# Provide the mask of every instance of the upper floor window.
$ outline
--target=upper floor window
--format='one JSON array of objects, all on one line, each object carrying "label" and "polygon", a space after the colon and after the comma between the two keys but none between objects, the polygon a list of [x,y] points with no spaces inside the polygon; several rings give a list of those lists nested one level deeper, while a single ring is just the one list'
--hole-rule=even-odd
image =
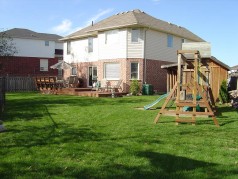
[{"label": "upper floor window", "polygon": [[110,44],[117,43],[119,39],[118,32],[118,30],[112,30],[105,32],[105,44]]},{"label": "upper floor window", "polygon": [[131,65],[131,79],[135,79],[138,80],[139,78],[139,63],[136,62],[132,62]]},{"label": "upper floor window", "polygon": [[71,42],[69,41],[67,41],[67,54],[70,54],[71,52]]},{"label": "upper floor window", "polygon": [[167,36],[167,47],[173,47],[173,36],[169,34]]},{"label": "upper floor window", "polygon": [[94,38],[90,37],[88,39],[88,50],[89,54],[91,52],[93,52],[93,39]]},{"label": "upper floor window", "polygon": [[45,46],[49,46],[49,41],[45,41]]},{"label": "upper floor window", "polygon": [[140,30],[138,29],[132,29],[131,32],[131,42],[139,42]]}]

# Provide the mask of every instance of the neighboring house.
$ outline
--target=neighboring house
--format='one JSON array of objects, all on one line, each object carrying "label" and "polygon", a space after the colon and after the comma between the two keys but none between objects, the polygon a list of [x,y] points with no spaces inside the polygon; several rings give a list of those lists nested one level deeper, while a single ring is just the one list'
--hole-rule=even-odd
[{"label": "neighboring house", "polygon": [[228,82],[229,82],[228,85],[228,90],[230,91],[234,90],[238,90],[238,65],[231,67],[231,70],[230,70]]},{"label": "neighboring house", "polygon": [[12,56],[8,57],[4,57],[0,56],[0,75],[22,76],[33,75],[31,76],[48,75],[58,75],[58,73],[62,73],[62,71],[55,70],[48,68],[52,65],[56,63],[60,60],[62,60],[63,54],[63,43],[59,39],[63,37],[53,34],[39,33],[26,29],[15,28],[10,30],[5,31],[8,35],[8,36],[12,38],[14,43],[17,50],[17,53]]},{"label": "neighboring house", "polygon": [[203,42],[205,41],[185,28],[155,18],[139,10],[125,12],[116,14],[97,23],[91,25],[61,39],[64,43],[64,61],[75,64],[75,68],[73,68],[72,73],[85,79],[85,86],[92,86],[93,80],[95,79],[100,80],[105,79],[115,84],[117,80],[122,79],[123,81],[123,90],[128,91],[132,79],[138,80],[142,83],[152,84],[155,90],[162,92],[166,92],[166,69],[161,69],[161,65],[177,62],[177,50],[181,49],[183,42]]}]

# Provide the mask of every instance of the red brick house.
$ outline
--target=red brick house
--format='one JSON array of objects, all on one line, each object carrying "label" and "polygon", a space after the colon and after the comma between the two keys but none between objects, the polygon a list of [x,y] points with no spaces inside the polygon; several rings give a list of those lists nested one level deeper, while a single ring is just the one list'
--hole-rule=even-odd
[{"label": "red brick house", "polygon": [[8,56],[6,57],[0,56],[0,76],[6,75],[15,76],[25,76],[32,75],[30,76],[49,75],[58,75],[58,70],[53,70],[48,67],[56,63],[60,60],[62,60],[63,54],[63,43],[58,40],[63,37],[53,34],[39,33],[26,29],[15,28],[10,30],[5,31],[9,37],[11,37],[16,48],[17,52],[14,56]]},{"label": "red brick house", "polygon": [[64,43],[64,61],[74,64],[73,70],[68,72],[83,78],[85,87],[92,85],[94,79],[100,80],[105,79],[112,84],[117,82],[121,78],[123,82],[123,90],[128,91],[132,79],[138,80],[142,83],[152,84],[155,90],[162,92],[166,92],[166,70],[161,69],[161,65],[177,62],[177,50],[181,49],[183,42],[203,42],[205,41],[185,28],[163,21],[151,16],[140,10],[133,10],[116,14],[97,23],[93,23],[89,26],[69,35],[61,39]]}]

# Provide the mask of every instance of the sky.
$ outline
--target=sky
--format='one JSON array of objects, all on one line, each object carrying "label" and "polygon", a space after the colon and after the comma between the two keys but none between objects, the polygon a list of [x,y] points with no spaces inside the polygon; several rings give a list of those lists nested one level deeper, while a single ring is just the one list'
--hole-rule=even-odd
[{"label": "sky", "polygon": [[238,64],[238,0],[0,0],[0,30],[8,30],[14,28],[24,28],[41,33],[51,33],[65,36],[89,25],[94,21],[95,23],[120,12],[129,11],[135,9],[139,9],[152,16],[157,18],[186,28],[206,41],[211,43],[212,55],[224,63],[231,67]]}]

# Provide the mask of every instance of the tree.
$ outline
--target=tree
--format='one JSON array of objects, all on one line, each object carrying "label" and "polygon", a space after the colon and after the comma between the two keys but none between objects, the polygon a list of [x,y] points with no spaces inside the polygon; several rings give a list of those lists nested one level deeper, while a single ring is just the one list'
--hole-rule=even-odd
[{"label": "tree", "polygon": [[229,98],[227,86],[227,81],[225,80],[223,80],[220,86],[219,95],[219,99],[221,103],[228,103]]},{"label": "tree", "polygon": [[8,35],[6,31],[2,31],[1,33],[0,31],[0,56],[15,56],[13,55],[17,53],[17,49],[16,49],[14,41],[13,43],[13,38],[12,38]]}]

